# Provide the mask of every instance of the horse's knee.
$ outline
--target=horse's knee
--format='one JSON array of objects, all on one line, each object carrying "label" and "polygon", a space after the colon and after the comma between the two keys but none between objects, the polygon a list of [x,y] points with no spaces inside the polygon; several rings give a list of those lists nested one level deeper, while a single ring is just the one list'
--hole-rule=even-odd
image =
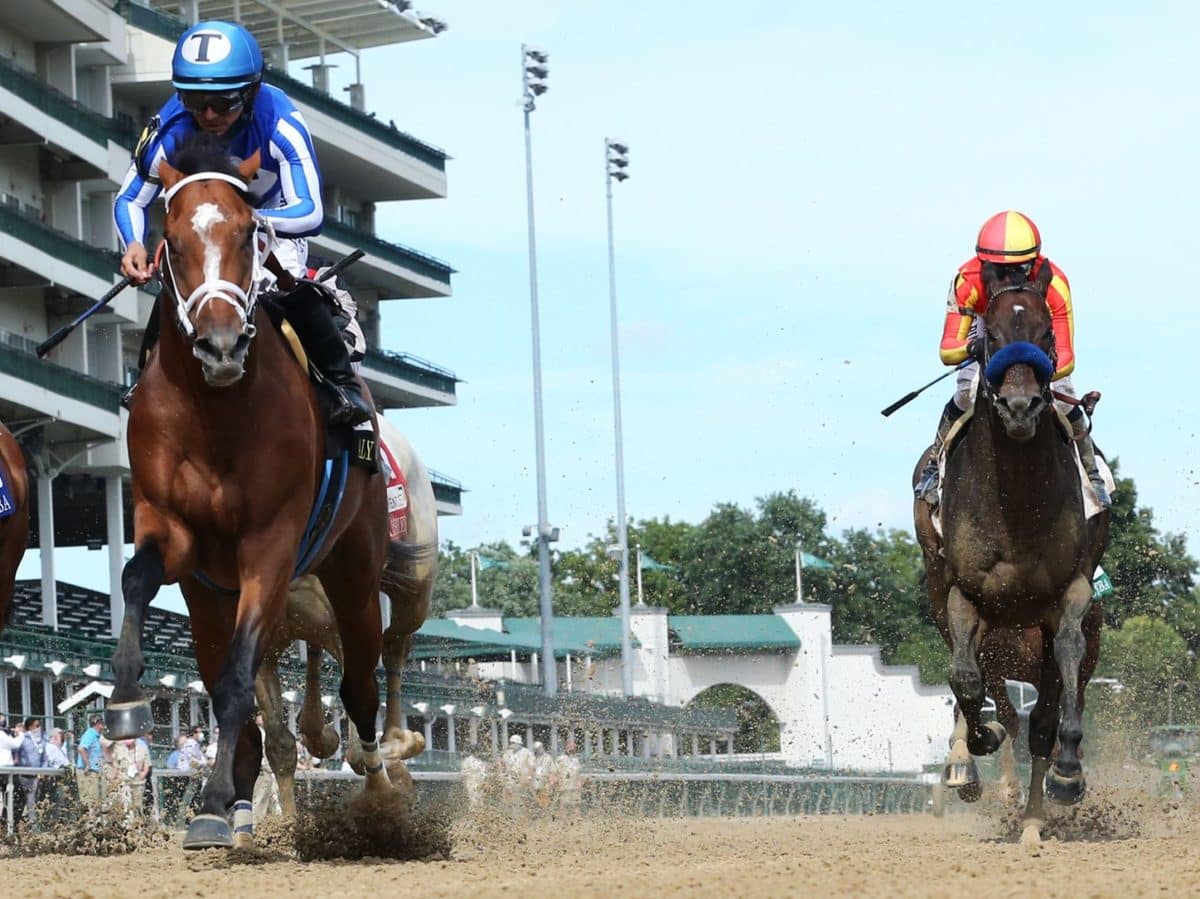
[{"label": "horse's knee", "polygon": [[952,667],[949,678],[951,687],[956,697],[970,701],[977,700],[981,701],[984,694],[984,687],[982,675],[978,667],[956,661]]},{"label": "horse's knee", "polygon": [[162,554],[156,542],[148,541],[138,549],[122,570],[122,592],[127,605],[136,605],[148,604],[161,586],[165,577],[165,569]]}]

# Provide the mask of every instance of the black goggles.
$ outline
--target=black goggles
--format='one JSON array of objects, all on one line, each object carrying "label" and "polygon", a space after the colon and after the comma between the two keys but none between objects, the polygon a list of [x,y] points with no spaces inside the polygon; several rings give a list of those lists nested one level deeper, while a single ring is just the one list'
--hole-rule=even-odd
[{"label": "black goggles", "polygon": [[179,95],[182,104],[186,110],[194,114],[198,115],[210,108],[218,117],[241,111],[247,103],[246,91],[238,90],[226,92],[206,92],[180,91]]}]

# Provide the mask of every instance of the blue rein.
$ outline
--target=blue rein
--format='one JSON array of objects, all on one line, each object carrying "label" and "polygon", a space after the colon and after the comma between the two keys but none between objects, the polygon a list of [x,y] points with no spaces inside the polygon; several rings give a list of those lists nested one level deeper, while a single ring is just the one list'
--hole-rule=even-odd
[{"label": "blue rein", "polygon": [[1031,366],[1040,385],[1048,384],[1054,372],[1054,365],[1050,358],[1041,348],[1030,342],[1018,342],[1004,346],[989,358],[985,372],[986,380],[995,388],[999,388],[1008,369],[1013,366],[1022,364]]}]

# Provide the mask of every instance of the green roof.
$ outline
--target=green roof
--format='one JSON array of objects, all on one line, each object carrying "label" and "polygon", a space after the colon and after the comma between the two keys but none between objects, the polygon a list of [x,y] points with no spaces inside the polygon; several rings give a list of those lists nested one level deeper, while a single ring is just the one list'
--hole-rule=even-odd
[{"label": "green roof", "polygon": [[668,622],[672,648],[684,652],[695,652],[717,650],[749,652],[794,649],[800,647],[800,640],[781,617],[771,614],[757,615],[707,615],[701,616],[669,615]]},{"label": "green roof", "polygon": [[[621,652],[620,619],[614,616],[555,617],[553,624],[553,638],[556,656],[564,654],[601,656]],[[525,618],[503,617],[503,624],[506,631],[540,646],[541,638],[541,617]],[[639,645],[634,638],[633,646]]]}]

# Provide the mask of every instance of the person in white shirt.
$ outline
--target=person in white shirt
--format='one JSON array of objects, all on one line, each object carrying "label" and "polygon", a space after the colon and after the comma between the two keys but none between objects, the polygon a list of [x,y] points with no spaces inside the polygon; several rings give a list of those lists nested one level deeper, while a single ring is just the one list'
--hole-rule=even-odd
[{"label": "person in white shirt", "polygon": [[532,782],[533,796],[538,806],[544,809],[550,807],[553,774],[555,765],[553,757],[545,751],[543,744],[539,741],[535,741],[533,749],[534,767]]},{"label": "person in white shirt", "polygon": [[575,753],[576,745],[573,739],[568,739],[565,744],[564,751],[556,760],[556,797],[559,812],[567,816],[579,816],[581,809],[582,782],[580,761]]},{"label": "person in white shirt", "polygon": [[506,801],[513,806],[524,805],[531,795],[535,763],[533,753],[525,747],[523,737],[515,734],[509,738],[509,748],[504,757],[503,761]]},{"label": "person in white shirt", "polygon": [[473,808],[481,803],[484,797],[485,782],[488,774],[488,765],[479,757],[477,746],[472,745],[463,759],[460,766],[463,784],[467,797],[469,806]]}]

